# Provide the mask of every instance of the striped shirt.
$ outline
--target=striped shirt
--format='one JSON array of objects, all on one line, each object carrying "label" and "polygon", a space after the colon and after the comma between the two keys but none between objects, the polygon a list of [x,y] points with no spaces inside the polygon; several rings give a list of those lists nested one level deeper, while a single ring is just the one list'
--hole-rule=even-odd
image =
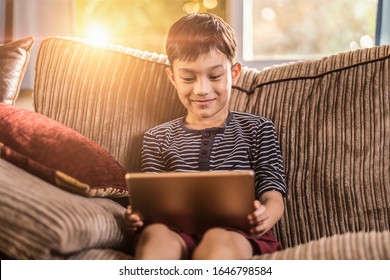
[{"label": "striped shirt", "polygon": [[252,169],[255,173],[255,189],[257,197],[267,191],[276,190],[285,195],[287,191],[285,183],[283,163],[275,129],[272,122],[263,117],[241,112],[230,112],[224,127],[208,128],[200,130],[194,130],[187,128],[184,124],[184,117],[179,118],[157,126],[147,131],[144,136],[142,150],[142,172],[160,172],[207,171],[246,170]]}]

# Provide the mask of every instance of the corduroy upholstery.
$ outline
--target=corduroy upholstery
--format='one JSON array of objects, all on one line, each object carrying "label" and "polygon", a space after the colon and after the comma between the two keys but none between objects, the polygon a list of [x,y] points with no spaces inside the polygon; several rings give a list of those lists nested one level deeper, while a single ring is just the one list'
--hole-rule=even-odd
[{"label": "corduroy upholstery", "polygon": [[37,177],[30,174],[0,158],[0,201],[0,251],[10,258],[23,259],[66,259],[74,253],[93,248],[117,248],[124,247],[128,240],[124,230],[123,217],[123,207],[109,199],[99,198],[87,198],[67,192],[53,186]]},{"label": "corduroy upholstery", "polygon": [[232,109],[262,115],[272,120],[276,126],[285,163],[287,183],[289,192],[285,215],[276,228],[277,234],[284,245],[289,247],[324,237],[348,232],[369,231],[384,231],[390,229],[390,45],[335,55],[315,61],[306,61],[272,68],[265,71],[259,71],[255,69],[245,69],[232,99]]},{"label": "corduroy upholstery", "polygon": [[97,47],[80,42],[58,38],[44,40],[41,46],[36,67],[34,102],[36,111],[62,122],[101,145],[117,159],[127,171],[135,171],[140,169],[140,152],[142,137],[146,127],[151,127],[179,116],[183,115],[184,111],[169,82],[165,72],[167,60],[164,56],[116,46]]},{"label": "corduroy upholstery", "polygon": [[[262,115],[272,120],[276,126],[285,165],[288,191],[284,216],[274,229],[276,236],[287,249],[273,254],[256,256],[255,259],[389,259],[390,241],[390,46],[383,46],[339,54],[318,60],[302,61],[261,70],[245,68],[232,95],[231,110],[243,111]],[[47,38],[41,45],[36,66],[34,97],[35,108],[38,112],[64,123],[101,145],[121,163],[127,171],[138,171],[142,134],[149,128],[159,123],[181,116],[184,110],[165,74],[167,63],[166,56],[115,46],[94,46],[77,40],[61,38]],[[95,246],[89,246],[66,256],[70,258],[91,259],[95,258],[124,259],[127,255],[117,250]],[[37,220],[42,213],[38,212],[33,215]],[[73,195],[80,201],[89,199]],[[18,251],[10,257],[19,258]],[[41,258],[38,254],[28,257]],[[46,254],[42,258],[51,258]]]},{"label": "corduroy upholstery", "polygon": [[268,260],[347,260],[360,260],[364,259],[375,260],[389,260],[390,258],[389,242],[390,238],[390,232],[388,231],[380,232],[374,231],[372,232],[360,232],[348,233],[326,237],[291,248],[287,248],[282,251],[280,251],[270,254],[255,256],[255,259]]}]

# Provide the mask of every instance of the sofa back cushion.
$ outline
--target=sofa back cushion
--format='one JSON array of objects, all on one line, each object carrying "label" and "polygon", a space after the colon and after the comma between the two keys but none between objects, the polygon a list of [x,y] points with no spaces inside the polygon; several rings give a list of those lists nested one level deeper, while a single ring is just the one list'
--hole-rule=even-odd
[{"label": "sofa back cushion", "polygon": [[173,87],[164,72],[168,64],[165,56],[113,45],[96,46],[80,40],[52,37],[44,40],[40,47],[37,59],[34,92],[34,105],[36,111],[63,123],[96,142],[116,158],[126,171],[140,171],[140,155],[143,133],[149,128],[184,114],[184,109],[176,95]]},{"label": "sofa back cushion", "polygon": [[234,90],[231,105],[232,110],[244,111],[264,116],[272,120],[276,126],[284,160],[288,191],[285,215],[276,228],[277,235],[285,246],[291,246],[334,234],[355,231],[390,230],[390,222],[390,45],[343,53],[318,60],[305,61],[274,67],[260,71],[253,69],[244,68],[237,86]]},{"label": "sofa back cushion", "polygon": [[[265,116],[275,122],[285,164],[286,176],[289,193],[287,198],[285,215],[275,228],[275,233],[284,246],[292,246],[325,236],[352,231],[389,230],[390,212],[390,84],[390,46],[383,46],[335,55],[318,60],[303,61],[262,70],[243,68],[242,74],[232,93],[231,110],[243,111]],[[79,41],[61,38],[47,38],[41,45],[37,61],[34,100],[37,111],[62,122],[90,138],[105,148],[129,171],[139,171],[140,151],[143,133],[150,127],[185,114],[184,110],[165,74],[168,59],[164,56],[117,46],[98,47]]]}]

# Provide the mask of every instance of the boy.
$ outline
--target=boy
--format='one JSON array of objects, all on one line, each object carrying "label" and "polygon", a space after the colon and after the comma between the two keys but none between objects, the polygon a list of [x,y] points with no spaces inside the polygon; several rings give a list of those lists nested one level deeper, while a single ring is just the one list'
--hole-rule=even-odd
[{"label": "boy", "polygon": [[169,32],[166,44],[166,52],[171,65],[166,71],[169,78],[176,89],[180,100],[187,110],[186,116],[155,127],[145,133],[143,142],[142,159],[142,172],[172,172],[210,170],[240,170],[253,169],[255,173],[255,187],[258,200],[254,201],[252,213],[247,216],[252,228],[249,234],[235,229],[213,228],[207,231],[201,236],[190,235],[162,224],[151,224],[143,229],[143,222],[137,214],[132,212],[130,205],[125,214],[130,230],[134,233],[136,242],[134,255],[136,259],[249,259],[255,254],[268,253],[281,249],[281,245],[273,237],[271,229],[282,216],[284,209],[283,197],[286,193],[282,160],[275,130],[273,124],[265,118],[244,113],[230,112],[228,106],[232,87],[238,80],[241,70],[241,64],[233,63],[237,45],[234,32],[230,26],[219,17],[206,13],[186,15],[173,24]]}]

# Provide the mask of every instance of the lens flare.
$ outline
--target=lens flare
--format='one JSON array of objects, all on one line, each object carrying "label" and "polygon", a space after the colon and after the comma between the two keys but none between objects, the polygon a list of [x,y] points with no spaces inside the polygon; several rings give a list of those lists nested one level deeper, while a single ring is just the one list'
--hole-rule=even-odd
[{"label": "lens flare", "polygon": [[107,28],[103,24],[97,23],[91,23],[86,27],[85,36],[87,39],[95,43],[99,44],[103,43],[107,43],[109,39],[109,32]]}]

